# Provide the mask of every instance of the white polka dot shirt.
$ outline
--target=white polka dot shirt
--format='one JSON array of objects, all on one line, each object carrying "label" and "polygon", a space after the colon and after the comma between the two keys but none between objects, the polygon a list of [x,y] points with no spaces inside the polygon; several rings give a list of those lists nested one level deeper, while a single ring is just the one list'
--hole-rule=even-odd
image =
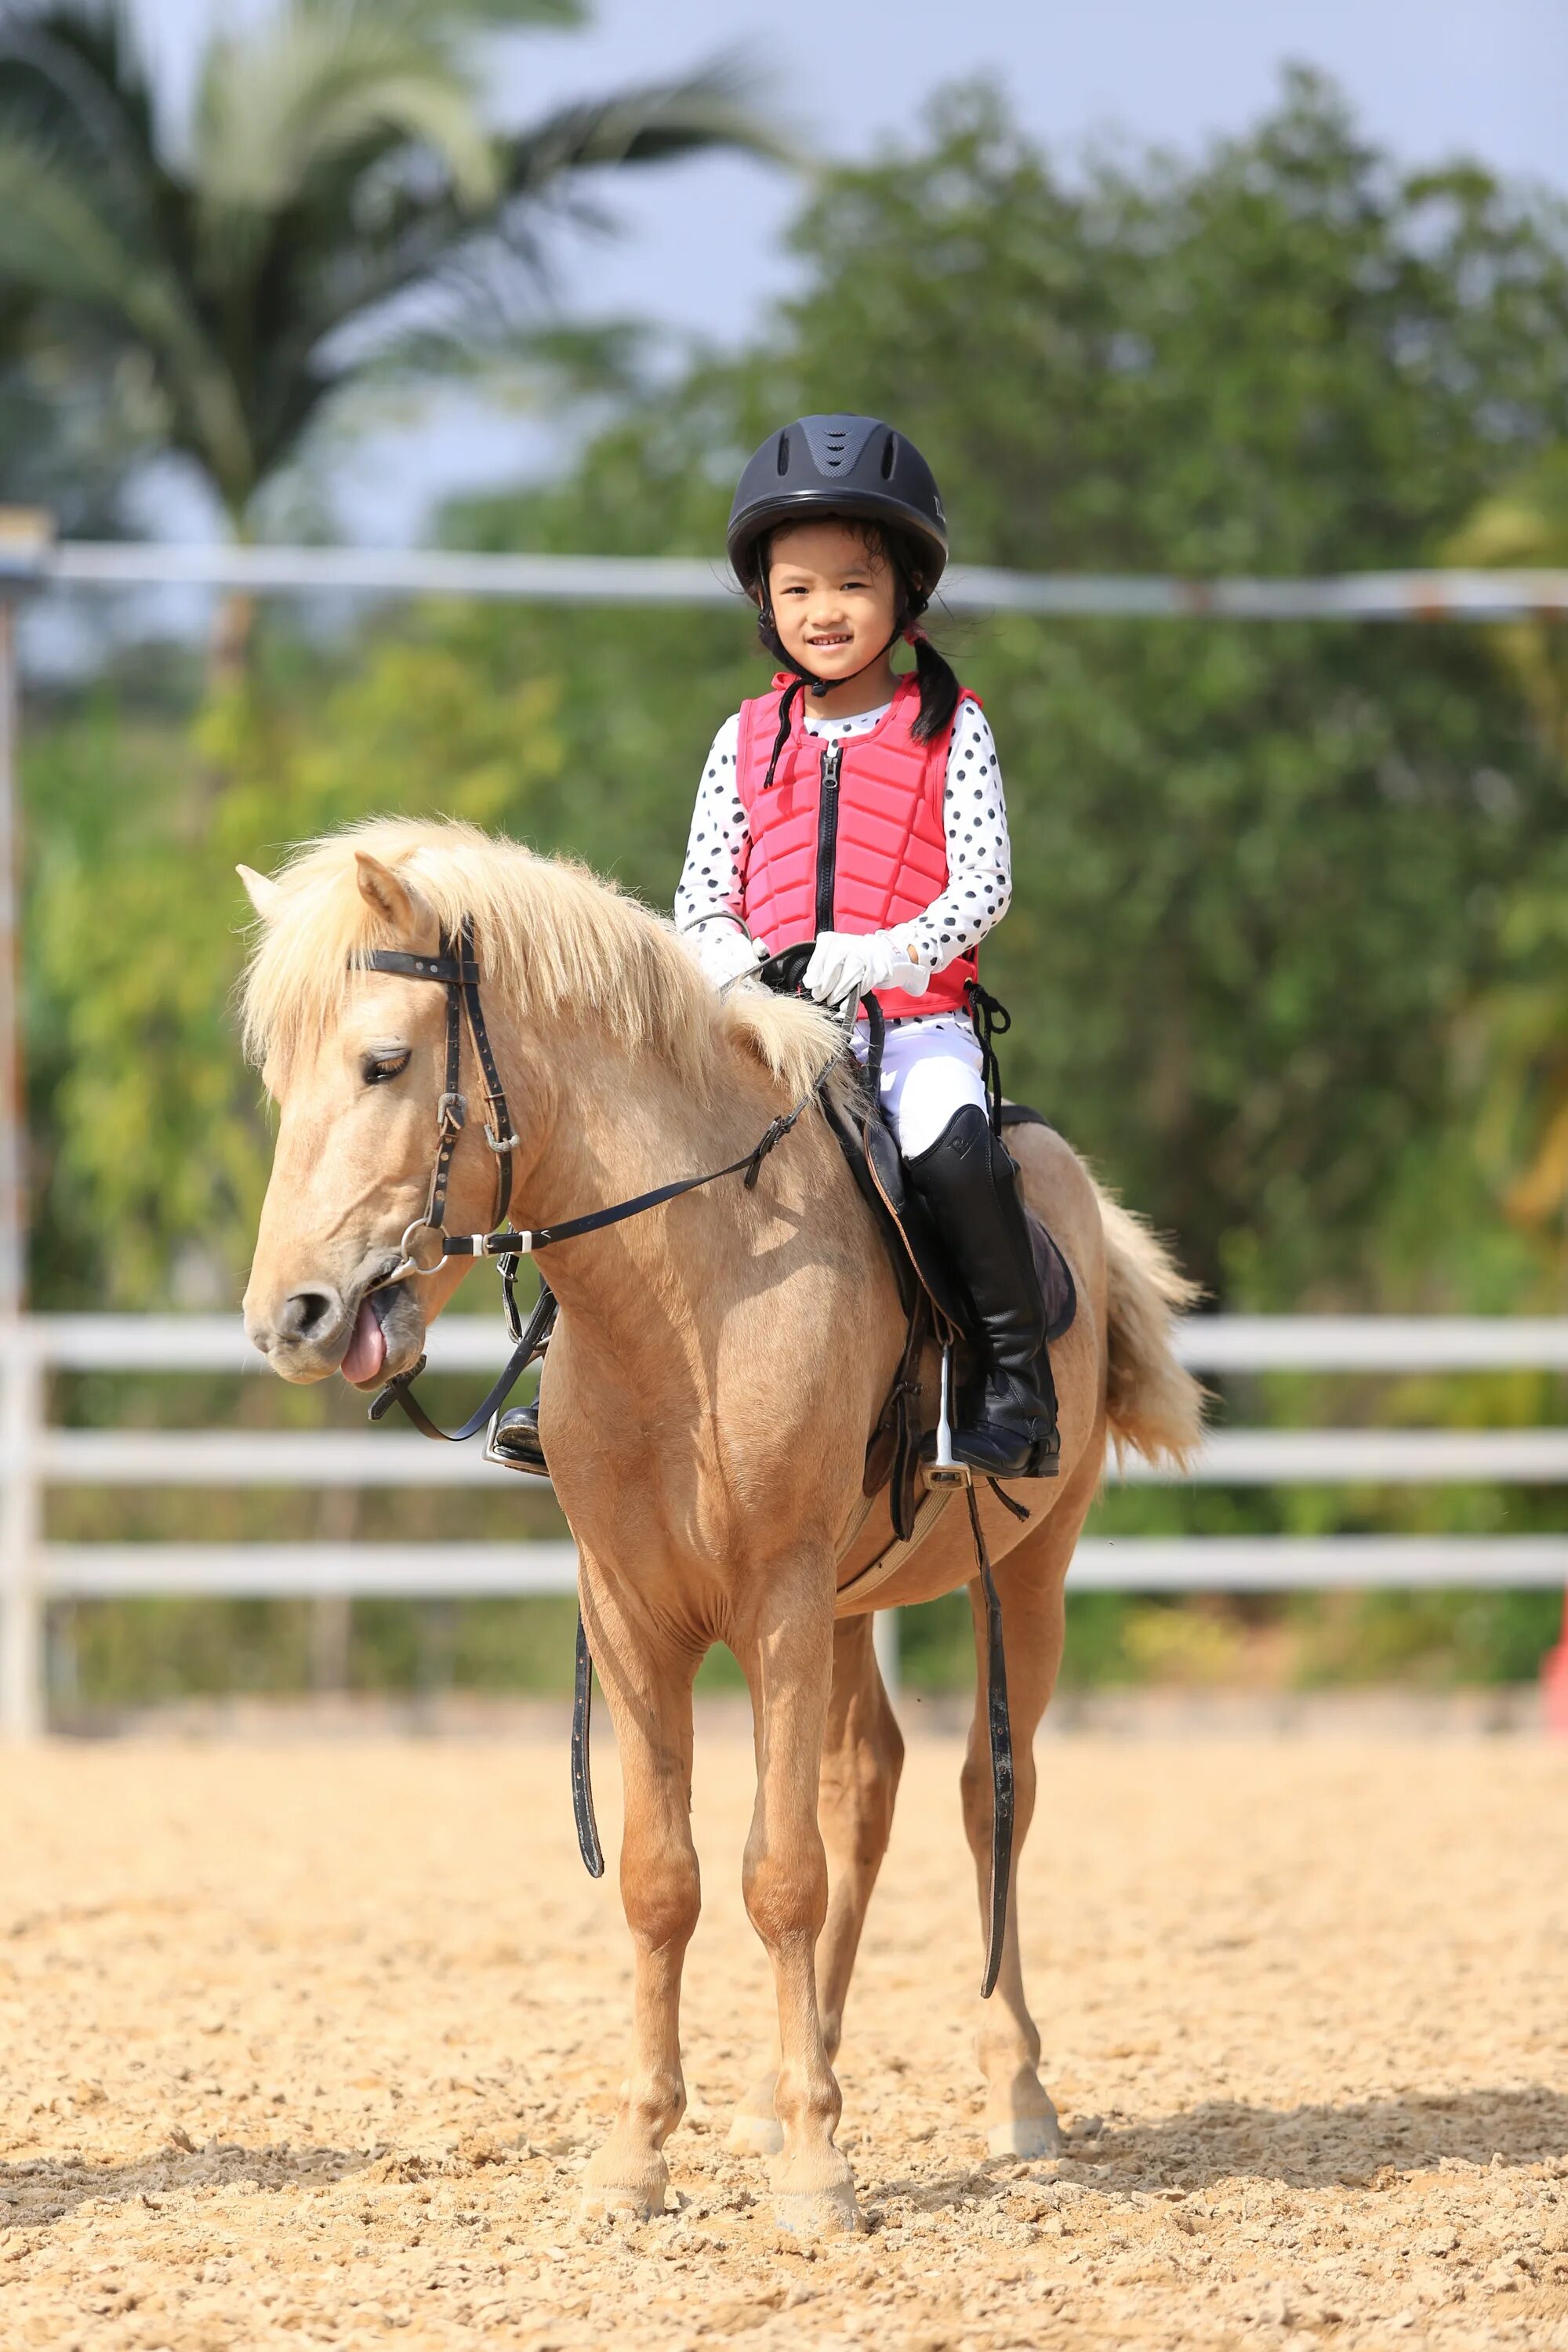
[{"label": "white polka dot shirt", "polygon": [[[936,972],[977,946],[1008,909],[1012,889],[1010,848],[1002,777],[992,731],[981,709],[966,698],[956,714],[946,767],[943,814],[949,878],[943,891],[907,928],[919,961]],[[740,716],[736,712],[719,729],[704,767],[673,912],[678,929],[688,932],[710,922],[740,927],[733,910],[748,835],[747,819],[737,784]],[[887,706],[839,720],[805,714],[806,730],[827,740],[844,740],[870,731],[887,713]]]}]

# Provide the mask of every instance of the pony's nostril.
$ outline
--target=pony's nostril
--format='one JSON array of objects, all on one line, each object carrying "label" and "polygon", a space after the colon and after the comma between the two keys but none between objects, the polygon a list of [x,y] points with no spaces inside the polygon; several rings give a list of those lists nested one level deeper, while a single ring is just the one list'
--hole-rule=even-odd
[{"label": "pony's nostril", "polygon": [[285,1302],[280,1322],[284,1335],[291,1339],[308,1339],[318,1335],[333,1318],[337,1304],[330,1293],[308,1289],[293,1293]]}]

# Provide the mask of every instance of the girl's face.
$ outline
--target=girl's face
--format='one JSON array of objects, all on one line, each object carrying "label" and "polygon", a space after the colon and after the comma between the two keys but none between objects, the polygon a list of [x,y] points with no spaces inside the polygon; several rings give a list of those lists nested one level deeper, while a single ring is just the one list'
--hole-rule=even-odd
[{"label": "girl's face", "polygon": [[822,520],[784,528],[774,533],[769,553],[768,589],[780,640],[790,656],[814,676],[829,681],[847,679],[877,659],[893,635],[898,588],[894,569],[882,556],[870,552],[863,536],[851,523]]}]

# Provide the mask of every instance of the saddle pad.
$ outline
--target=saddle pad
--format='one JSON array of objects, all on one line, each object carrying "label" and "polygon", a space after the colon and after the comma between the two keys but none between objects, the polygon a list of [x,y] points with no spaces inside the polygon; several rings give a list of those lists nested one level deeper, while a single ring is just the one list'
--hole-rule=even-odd
[{"label": "saddle pad", "polygon": [[[1066,1334],[1076,1318],[1076,1284],[1070,1268],[1050,1233],[1030,1209],[1027,1213],[1037,1276],[1046,1309],[1047,1342],[1054,1341]],[[1037,1110],[1026,1105],[1003,1102],[1000,1122],[1005,1134],[1009,1128],[1031,1124],[1049,1129],[1049,1122]]]}]

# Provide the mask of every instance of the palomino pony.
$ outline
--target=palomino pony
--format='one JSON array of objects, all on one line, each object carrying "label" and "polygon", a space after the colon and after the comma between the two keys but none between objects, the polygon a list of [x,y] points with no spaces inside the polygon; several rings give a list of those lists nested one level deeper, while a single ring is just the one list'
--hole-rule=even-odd
[{"label": "palomino pony", "polygon": [[[824,1117],[811,1110],[762,1162],[754,1186],[734,1178],[546,1254],[561,1315],[542,1380],[542,1427],[557,1493],[578,1546],[584,1619],[616,1729],[626,1795],[621,1891],[637,1958],[631,2056],[613,2129],[588,2166],[588,2201],[645,2216],[666,2200],[665,2141],[685,2109],[678,2014],[683,1957],[700,1912],[699,1868],[689,1824],[694,1674],[710,1645],[727,1643],[745,1673],[754,1710],[757,1795],[743,1864],[744,1902],[773,1969],[779,2031],[772,2063],[741,2104],[731,2142],[770,2153],[779,2219],[808,2232],[857,2226],[852,2172],[833,2137],[842,2105],[833,2067],[857,1946],[889,1832],[903,1748],[873,1656],[871,1611],[973,1585],[972,1539],[963,1507],[950,1508],[870,1595],[847,1589],[890,1550],[888,1504],[863,1499],[863,1461],[900,1357],[905,1324],[882,1240]],[[459,824],[380,820],[304,848],[273,882],[245,875],[262,925],[246,992],[247,1034],[281,1116],[246,1307],[248,1334],[284,1378],[311,1382],[337,1371],[367,1391],[411,1367],[464,1266],[386,1282],[425,1199],[445,1073],[443,990],[365,966],[377,950],[430,957],[470,923],[494,1052],[517,1132],[512,1218],[535,1229],[742,1157],[843,1049],[830,1016],[748,985],[718,996],[681,942],[644,908],[588,873]],[[1068,1146],[1037,1125],[1010,1132],[1030,1200],[1070,1262],[1080,1303],[1072,1330],[1053,1351],[1063,1439],[1059,1479],[1026,1486],[1026,1525],[986,1495],[982,1514],[1002,1599],[1020,1843],[1036,1796],[1032,1743],[1063,1652],[1063,1581],[1111,1440],[1180,1462],[1198,1440],[1201,1396],[1170,1345],[1185,1285],[1152,1235],[1100,1192]],[[991,2150],[1040,2156],[1056,2146],[1056,2114],[1037,2071],[1041,2042],[1025,2000],[1012,1886],[997,1992],[978,2035]],[[492,1216],[492,1159],[472,1129],[452,1155],[448,1204],[453,1227],[482,1231]],[[962,1776],[964,1818],[987,1907],[993,1793],[982,1703]],[[466,1037],[464,1089],[483,1090]]]}]

